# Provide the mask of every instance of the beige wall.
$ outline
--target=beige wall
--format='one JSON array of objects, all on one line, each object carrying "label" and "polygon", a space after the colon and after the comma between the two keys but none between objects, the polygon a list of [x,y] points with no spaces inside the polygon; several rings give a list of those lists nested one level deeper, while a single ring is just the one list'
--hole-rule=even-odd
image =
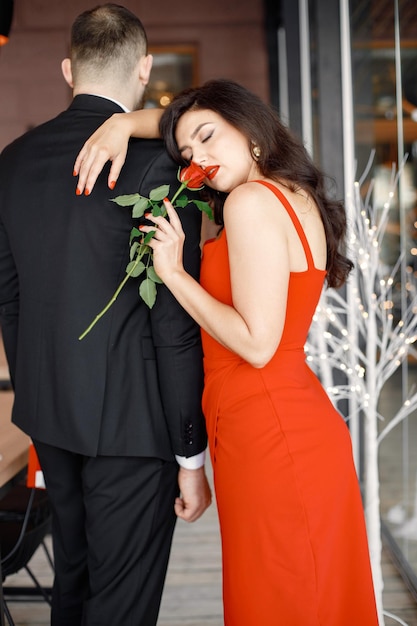
[{"label": "beige wall", "polygon": [[[99,3],[95,0],[18,0],[15,4],[15,14],[9,43],[0,49],[0,149],[30,127],[38,124],[55,115],[68,105],[71,95],[60,74],[60,62],[67,54],[69,28],[74,17],[82,11]],[[196,44],[198,52],[198,82],[217,77],[231,78],[243,84],[268,101],[267,55],[263,23],[263,0],[211,0],[207,2],[196,2],[192,0],[120,0],[123,4],[139,16],[146,27],[151,45],[180,44]]]}]

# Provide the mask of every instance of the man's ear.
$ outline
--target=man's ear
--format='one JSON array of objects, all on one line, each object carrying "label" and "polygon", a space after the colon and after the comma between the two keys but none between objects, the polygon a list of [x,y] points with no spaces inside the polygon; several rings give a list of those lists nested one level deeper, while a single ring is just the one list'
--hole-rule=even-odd
[{"label": "man's ear", "polygon": [[63,76],[68,85],[72,88],[73,88],[73,81],[72,72],[71,61],[69,58],[65,58],[62,62],[61,64],[61,68]]},{"label": "man's ear", "polygon": [[149,54],[140,58],[139,65],[139,78],[143,85],[147,85],[149,81],[153,62],[153,56]]}]

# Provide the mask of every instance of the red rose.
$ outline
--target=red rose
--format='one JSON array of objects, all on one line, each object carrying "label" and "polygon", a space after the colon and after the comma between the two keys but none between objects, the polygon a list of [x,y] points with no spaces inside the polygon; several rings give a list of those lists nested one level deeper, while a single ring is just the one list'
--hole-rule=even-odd
[{"label": "red rose", "polygon": [[194,162],[191,162],[189,166],[182,168],[179,175],[179,179],[187,188],[192,189],[199,189],[203,184],[204,179],[207,177],[205,170],[204,170]]}]

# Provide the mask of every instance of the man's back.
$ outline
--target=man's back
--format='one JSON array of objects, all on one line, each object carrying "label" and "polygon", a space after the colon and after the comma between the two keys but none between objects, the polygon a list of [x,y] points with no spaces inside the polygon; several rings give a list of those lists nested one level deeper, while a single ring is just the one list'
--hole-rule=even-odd
[{"label": "man's back", "polygon": [[[112,102],[98,96],[76,96],[69,109],[53,120],[32,131],[6,149],[1,158],[0,181],[0,209],[19,274],[20,317],[17,350],[17,368],[13,373],[16,395],[13,421],[37,440],[84,454],[140,454],[172,459],[172,448],[166,423],[167,406],[174,402],[186,421],[198,407],[188,405],[187,399],[174,399],[178,389],[173,382],[179,337],[195,356],[196,362],[201,358],[198,329],[162,285],[158,290],[157,302],[151,312],[140,299],[137,280],[130,278],[112,308],[86,338],[79,342],[79,335],[108,301],[124,276],[129,257],[129,237],[132,226],[131,209],[121,207],[110,201],[114,196],[138,191],[144,195],[162,183],[176,185],[176,167],[170,163],[159,141],[136,141],[131,146],[123,174],[114,192],[107,188],[107,172],[103,173],[91,197],[76,197],[72,165],[82,143],[107,116],[121,110]],[[182,215],[187,231],[190,270],[197,275],[199,262],[199,215],[197,210],[186,208]],[[201,372],[197,366],[195,376],[196,388],[201,387]],[[6,347],[10,354],[14,348],[4,328]],[[158,389],[158,375],[167,389]],[[192,358],[183,367],[196,367]],[[10,279],[14,273],[5,271]]]},{"label": "man's back", "polygon": [[[163,184],[177,185],[176,168],[168,159],[160,142],[132,141],[122,177],[113,193],[108,187],[105,172],[91,196],[78,196],[72,170],[76,155],[89,135],[111,114],[140,107],[152,65],[145,31],[140,19],[122,5],[107,3],[85,11],[76,17],[71,28],[70,55],[60,66],[75,98],[67,111],[8,146],[0,156],[0,321],[10,370],[15,389],[14,422],[31,436],[40,462],[53,512],[52,532],[55,570],[51,612],[51,626],[156,626],[176,516],[192,522],[210,505],[211,495],[203,467],[206,436],[201,400],[203,382],[200,331],[163,284],[159,286],[155,305],[150,311],[138,295],[139,279],[129,279],[111,308],[82,342],[78,338],[111,297],[126,274],[132,220],[131,209],[110,201],[113,196],[136,192],[148,197],[150,190]],[[186,263],[190,272],[198,275],[200,258],[200,213],[188,207],[181,212],[187,237]]]}]

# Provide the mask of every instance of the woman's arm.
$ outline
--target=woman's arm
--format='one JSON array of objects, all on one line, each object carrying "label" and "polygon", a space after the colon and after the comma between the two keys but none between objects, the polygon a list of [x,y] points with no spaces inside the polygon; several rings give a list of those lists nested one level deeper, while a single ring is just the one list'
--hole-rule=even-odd
[{"label": "woman's arm", "polygon": [[137,137],[150,139],[160,137],[159,130],[159,123],[163,109],[144,109],[127,113],[115,113],[99,127],[89,138],[85,143],[78,155],[74,165],[74,176],[78,176],[77,194],[85,193],[87,195],[91,192],[99,174],[108,160],[112,162],[108,179],[108,186],[113,190],[126,158],[129,137]]},{"label": "woman's arm", "polygon": [[[282,214],[278,209],[276,200],[259,191],[251,184],[240,186],[230,194],[225,204],[225,225],[227,233],[232,288],[233,306],[227,305],[215,299],[196,281],[184,271],[182,263],[182,248],[184,237],[178,217],[170,203],[166,202],[169,219],[148,217],[159,227],[149,245],[153,248],[155,270],[180,303],[202,328],[219,342],[255,367],[263,367],[273,356],[281,338],[285,317],[289,272],[288,249]],[[155,228],[143,226],[141,230],[147,232]]]}]

